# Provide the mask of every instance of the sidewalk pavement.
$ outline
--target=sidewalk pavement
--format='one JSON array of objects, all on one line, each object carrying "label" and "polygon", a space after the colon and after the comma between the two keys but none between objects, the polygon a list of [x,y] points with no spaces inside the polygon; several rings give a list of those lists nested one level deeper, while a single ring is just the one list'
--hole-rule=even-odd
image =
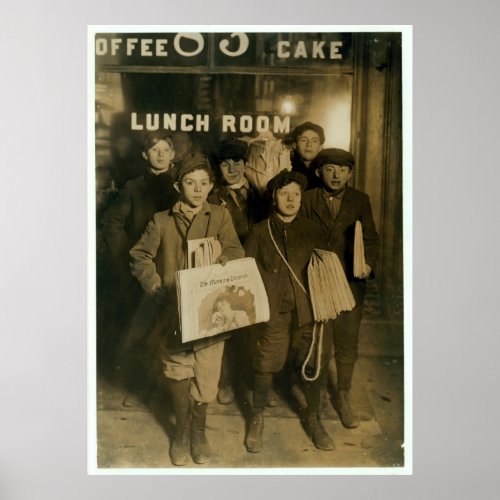
[{"label": "sidewalk pavement", "polygon": [[213,458],[205,465],[189,464],[183,467],[174,467],[169,460],[169,436],[173,436],[174,420],[168,409],[168,402],[161,393],[156,393],[148,405],[128,407],[124,403],[129,394],[116,383],[99,379],[97,390],[97,467],[104,470],[143,469],[163,470],[167,473],[195,473],[201,469],[222,469],[231,473],[260,473],[254,469],[307,468],[317,473],[319,468],[402,467],[404,460],[404,427],[402,334],[400,326],[384,322],[363,323],[360,345],[360,358],[357,364],[353,382],[352,399],[362,418],[360,428],[348,430],[341,425],[328,393],[324,395],[322,402],[322,416],[324,425],[336,443],[335,451],[322,451],[315,448],[302,428],[292,397],[288,398],[282,390],[276,407],[266,409],[264,440],[264,452],[256,454],[247,452],[244,445],[247,405],[244,397],[238,404],[222,405],[215,403],[209,405],[207,421],[207,436],[213,451]]}]

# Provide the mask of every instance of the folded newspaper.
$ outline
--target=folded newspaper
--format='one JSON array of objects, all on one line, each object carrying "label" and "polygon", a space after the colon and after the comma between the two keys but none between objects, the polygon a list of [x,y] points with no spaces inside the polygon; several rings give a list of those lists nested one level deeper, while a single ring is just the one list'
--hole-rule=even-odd
[{"label": "folded newspaper", "polygon": [[364,247],[363,235],[362,224],[358,219],[355,224],[354,251],[353,273],[356,278],[362,278],[367,277],[368,273],[367,265],[365,260]]},{"label": "folded newspaper", "polygon": [[311,301],[314,317],[316,321],[325,321],[331,319],[335,319],[340,312],[352,310],[355,306],[355,300],[341,264],[336,254],[325,250],[315,249],[308,266],[308,278]]},{"label": "folded newspaper", "polygon": [[221,245],[219,240],[217,240],[213,237],[208,237],[192,240],[188,240],[188,268],[200,267],[214,264],[217,259],[221,254]]},{"label": "folded newspaper", "polygon": [[230,331],[254,324],[268,321],[270,315],[267,295],[254,258],[243,258],[227,262],[225,266],[217,264],[178,271],[176,275],[176,280],[179,310],[179,318],[183,342],[188,342]]}]

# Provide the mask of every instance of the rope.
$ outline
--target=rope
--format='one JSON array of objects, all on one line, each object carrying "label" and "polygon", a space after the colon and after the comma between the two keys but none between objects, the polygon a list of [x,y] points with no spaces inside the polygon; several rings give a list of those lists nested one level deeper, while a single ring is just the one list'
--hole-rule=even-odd
[{"label": "rope", "polygon": [[295,274],[293,270],[284,256],[280,250],[273,236],[270,223],[270,219],[268,219],[267,222],[269,233],[272,241],[279,255],[288,268],[288,269],[292,276],[306,295],[309,295],[302,283],[300,281]]},{"label": "rope", "polygon": [[[324,322],[315,322],[313,327],[312,338],[311,344],[307,355],[305,360],[301,368],[301,373],[304,379],[309,382],[315,381],[319,377],[321,367],[322,347],[323,338]],[[314,344],[316,340],[316,329],[319,324],[319,334],[317,344],[316,363],[316,367],[314,375],[310,378],[306,373],[306,367],[313,353],[314,349]]]},{"label": "rope", "polygon": [[[313,329],[311,342],[308,353],[304,362],[301,368],[301,373],[305,381],[311,382],[315,380],[319,377],[321,366],[322,347],[324,326],[323,321],[319,323],[319,336],[317,344],[316,367],[315,372],[312,378],[306,375],[306,367],[313,353],[317,334],[316,330],[319,322],[315,322]],[[294,279],[307,296],[309,295],[305,288],[295,274],[285,257],[280,250],[273,236],[270,223],[270,219],[267,220],[268,230],[272,241],[279,255],[285,264]]]}]

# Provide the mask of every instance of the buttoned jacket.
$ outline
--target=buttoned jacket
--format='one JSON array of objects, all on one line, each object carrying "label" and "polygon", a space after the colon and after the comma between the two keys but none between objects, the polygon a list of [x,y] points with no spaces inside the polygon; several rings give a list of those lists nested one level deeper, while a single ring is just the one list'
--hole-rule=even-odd
[{"label": "buttoned jacket", "polygon": [[322,225],[327,237],[328,250],[335,252],[342,264],[348,280],[354,280],[353,272],[354,252],[354,237],[355,223],[359,220],[362,225],[365,259],[374,274],[377,265],[379,246],[379,239],[373,218],[369,197],[364,193],[347,186],[337,216],[334,220],[321,187],[303,193],[301,209],[300,213]]},{"label": "buttoned jacket", "polygon": [[231,188],[225,185],[215,187],[208,197],[208,201],[213,204],[219,205],[228,209],[232,217],[233,223],[239,238],[243,244],[246,239],[250,231],[252,225],[256,218],[254,214],[258,204],[257,196],[255,190],[249,187],[247,191],[247,200],[235,201],[231,192]]},{"label": "buttoned jacket", "polygon": [[[245,251],[247,256],[254,257],[263,280],[268,297],[271,315],[279,312],[284,289],[292,284],[299,326],[309,323],[314,321],[309,295],[307,273],[307,268],[314,248],[327,248],[323,229],[317,222],[298,216],[289,224],[285,226],[285,231],[280,230],[284,226],[277,219],[276,213],[270,218],[254,226],[245,244]],[[292,270],[307,292],[303,290],[290,273],[274,244],[269,232],[269,223],[275,241],[282,254],[287,260]]]},{"label": "buttoned jacket", "polygon": [[[230,260],[244,257],[244,252],[235,231],[229,211],[225,208],[210,204],[205,202],[200,212],[196,214],[187,232],[183,233],[175,219],[176,215],[172,209],[157,213],[153,217],[142,236],[130,251],[131,262],[130,267],[132,274],[137,278],[145,292],[149,294],[159,285],[163,288],[167,306],[158,321],[157,327],[164,329],[169,338],[167,342],[169,347],[181,348],[179,331],[177,321],[177,296],[175,284],[175,273],[180,270],[188,268],[187,255],[187,241],[200,238],[213,237],[220,241],[223,256]],[[216,340],[211,339],[196,341],[196,346],[207,345]],[[184,348],[194,347],[191,343],[184,345]]]}]

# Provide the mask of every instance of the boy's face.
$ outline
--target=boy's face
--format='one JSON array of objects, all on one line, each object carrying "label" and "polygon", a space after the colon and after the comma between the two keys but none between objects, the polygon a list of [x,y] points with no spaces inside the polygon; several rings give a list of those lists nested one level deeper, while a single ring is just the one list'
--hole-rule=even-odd
[{"label": "boy's face", "polygon": [[322,146],[319,134],[312,130],[305,130],[302,134],[297,137],[296,142],[296,149],[304,161],[312,161],[318,154],[321,150]]},{"label": "boy's face", "polygon": [[224,180],[228,185],[232,185],[240,183],[243,180],[245,168],[245,162],[241,159],[237,161],[231,159],[225,159],[220,164],[221,173]]},{"label": "boy's face", "polygon": [[352,176],[352,170],[349,166],[331,164],[327,164],[320,167],[316,172],[322,181],[325,188],[334,192],[343,190]]},{"label": "boy's face", "polygon": [[173,147],[169,143],[164,140],[160,140],[147,151],[148,152],[143,153],[143,157],[149,162],[153,170],[161,171],[169,169],[170,164],[173,159],[175,154]]},{"label": "boy's face", "polygon": [[295,216],[299,211],[301,203],[301,190],[299,184],[295,182],[293,182],[276,190],[275,195],[276,210],[281,215],[288,217]]},{"label": "boy's face", "polygon": [[213,186],[208,173],[204,170],[198,169],[200,170],[195,170],[183,176],[180,185],[176,184],[178,189],[181,194],[181,200],[193,208],[200,207],[207,198]]}]

